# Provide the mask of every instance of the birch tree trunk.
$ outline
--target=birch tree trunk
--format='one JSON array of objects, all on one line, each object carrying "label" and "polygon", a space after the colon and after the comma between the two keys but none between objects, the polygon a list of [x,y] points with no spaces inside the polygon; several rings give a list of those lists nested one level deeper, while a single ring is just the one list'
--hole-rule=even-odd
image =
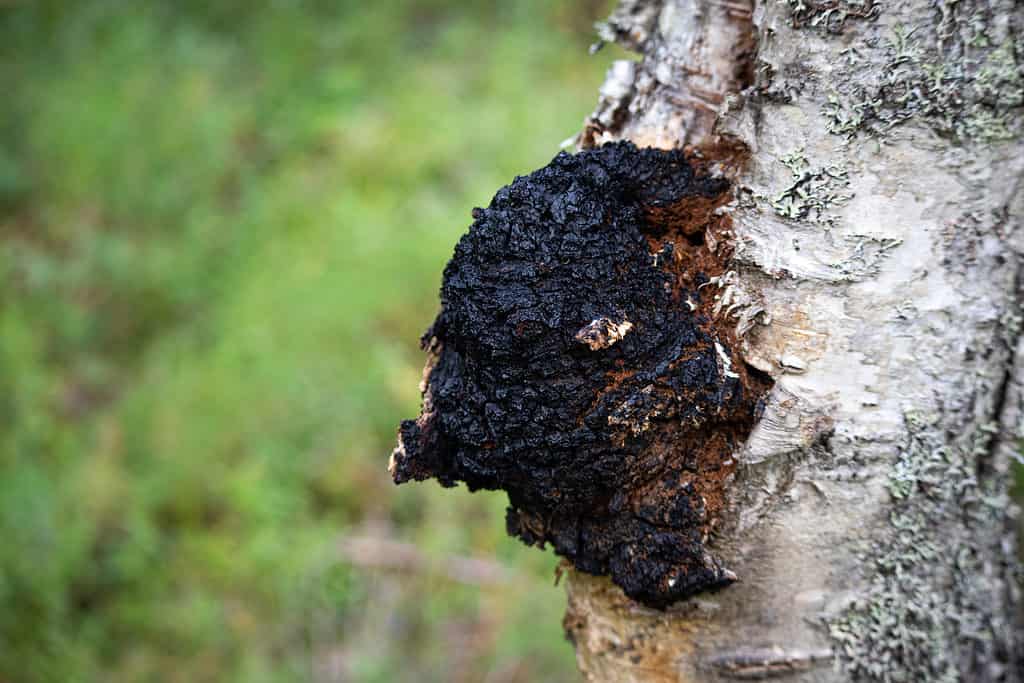
[{"label": "birch tree trunk", "polygon": [[1008,494],[1024,416],[1024,343],[1021,336],[1024,147],[1021,136],[1023,4],[1001,0],[759,0],[622,0],[602,34],[640,53],[642,60],[615,62],[580,141],[584,147],[619,138],[661,147],[689,146],[733,179],[736,195],[730,208],[736,249],[734,268],[717,282],[721,316],[735,318],[746,361],[776,380],[764,416],[737,457],[729,512],[710,544],[740,582],[658,612],[631,602],[608,580],[568,571],[566,631],[575,645],[580,669],[590,681],[705,681],[779,677],[790,681],[1022,681],[1020,586],[1015,537],[1016,513]]}]

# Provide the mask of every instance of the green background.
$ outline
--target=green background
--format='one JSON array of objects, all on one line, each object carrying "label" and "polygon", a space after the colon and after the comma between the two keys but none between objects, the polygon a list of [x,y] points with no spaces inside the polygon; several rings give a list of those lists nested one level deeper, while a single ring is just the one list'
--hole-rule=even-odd
[{"label": "green background", "polygon": [[[562,591],[553,586],[554,556],[520,545],[503,534],[504,496],[443,489],[432,483],[393,488],[385,469],[399,419],[416,414],[423,356],[416,342],[436,312],[441,269],[476,207],[512,178],[546,163],[592,108],[610,53],[587,56],[593,21],[602,17],[609,2],[494,1],[278,2],[174,0],[151,2],[0,2],[0,650],[0,682],[46,681],[562,681],[575,679],[572,651],[561,634]],[[343,541],[354,535],[415,544],[421,555],[401,570],[354,565]],[[444,563],[452,556],[482,557],[510,568],[500,582],[450,580]]]}]

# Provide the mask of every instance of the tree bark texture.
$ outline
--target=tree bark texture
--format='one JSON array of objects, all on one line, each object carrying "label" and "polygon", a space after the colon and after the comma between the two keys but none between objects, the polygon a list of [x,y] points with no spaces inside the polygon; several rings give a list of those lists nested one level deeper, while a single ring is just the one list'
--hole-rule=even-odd
[{"label": "tree bark texture", "polygon": [[565,626],[585,678],[592,681],[723,681],[770,678],[794,681],[1022,681],[1020,573],[1016,547],[1016,510],[1008,495],[1024,423],[1024,341],[1021,336],[1024,148],[1021,136],[1024,5],[1007,0],[908,0],[886,4],[859,0],[624,0],[602,28],[602,35],[640,53],[640,60],[615,62],[579,141],[583,148],[626,137],[641,145],[690,148],[732,179],[736,195],[729,209],[736,248],[732,269],[714,283],[720,316],[736,321],[746,362],[775,379],[763,418],[739,454],[728,509],[710,545],[740,581],[661,611],[638,606],[605,579],[568,571]]}]

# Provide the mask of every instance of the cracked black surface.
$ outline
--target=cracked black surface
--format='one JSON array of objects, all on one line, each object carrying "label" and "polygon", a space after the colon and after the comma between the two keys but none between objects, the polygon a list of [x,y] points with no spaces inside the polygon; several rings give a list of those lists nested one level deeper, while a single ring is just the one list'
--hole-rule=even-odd
[{"label": "cracked black surface", "polygon": [[[716,198],[728,189],[726,181],[698,175],[681,152],[640,149],[622,141],[573,155],[561,153],[549,164],[499,190],[487,208],[473,210],[474,220],[444,271],[440,314],[421,342],[431,356],[421,417],[403,421],[390,468],[396,483],[434,478],[447,487],[463,481],[471,489],[502,489],[508,493],[507,531],[531,545],[549,543],[581,571],[609,575],[631,597],[658,609],[704,589],[723,586],[735,578],[705,548],[708,508],[701,481],[749,433],[758,399],[729,368],[741,364],[728,345],[686,300],[700,303],[701,290],[678,290],[673,272],[656,264],[647,237],[659,239],[673,227],[652,222],[649,209],[677,204],[691,198]],[[602,333],[597,349],[580,341],[588,325]],[[657,258],[672,258],[671,244]]]}]

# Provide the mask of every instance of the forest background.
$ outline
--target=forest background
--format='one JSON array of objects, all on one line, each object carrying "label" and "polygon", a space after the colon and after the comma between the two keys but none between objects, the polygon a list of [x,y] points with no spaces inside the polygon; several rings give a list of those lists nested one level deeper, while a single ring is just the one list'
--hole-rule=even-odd
[{"label": "forest background", "polygon": [[590,111],[614,49],[588,56],[594,21],[606,15],[610,2],[391,0],[384,2],[42,0],[0,3],[0,433],[0,681],[492,681],[562,681],[576,679],[572,650],[561,633],[562,592],[552,584],[555,558],[504,536],[504,495],[445,491],[434,483],[394,488],[385,469],[399,420],[417,414],[423,354],[416,343],[436,312],[441,270],[476,207],[514,177],[547,163]]}]

